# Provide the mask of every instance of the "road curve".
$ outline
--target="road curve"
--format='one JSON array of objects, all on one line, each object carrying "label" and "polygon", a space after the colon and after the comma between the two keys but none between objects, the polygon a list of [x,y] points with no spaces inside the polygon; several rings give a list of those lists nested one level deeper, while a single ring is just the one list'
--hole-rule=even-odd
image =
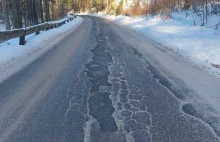
[{"label": "road curve", "polygon": [[19,72],[0,84],[0,141],[13,142],[29,142],[40,141],[51,142],[49,141],[66,142],[113,142],[146,142],[150,141],[155,142],[171,142],[220,142],[218,134],[210,125],[192,116],[190,105],[184,105],[183,108],[178,100],[181,96],[171,87],[171,83],[164,78],[150,62],[134,47],[118,35],[111,23],[102,19],[83,15],[84,21],[76,30],[45,54]]}]

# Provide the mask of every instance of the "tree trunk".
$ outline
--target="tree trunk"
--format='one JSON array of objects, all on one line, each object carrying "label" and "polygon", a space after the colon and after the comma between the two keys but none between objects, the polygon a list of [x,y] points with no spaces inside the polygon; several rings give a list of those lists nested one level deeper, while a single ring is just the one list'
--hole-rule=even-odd
[{"label": "tree trunk", "polygon": [[25,19],[27,22],[28,23],[24,26],[28,26],[33,25],[33,19],[32,12],[33,14],[32,9],[32,0],[26,0],[26,14]]},{"label": "tree trunk", "polygon": [[208,22],[208,0],[206,0],[206,25]]},{"label": "tree trunk", "polygon": [[41,19],[41,23],[44,23],[43,8],[42,0],[40,0],[40,11]]},{"label": "tree trunk", "polygon": [[45,11],[46,19],[45,17],[46,21],[50,21],[50,15],[49,4],[48,0],[44,0]]},{"label": "tree trunk", "polygon": [[6,26],[6,30],[10,30],[11,29],[10,25],[9,14],[9,1],[8,0],[4,0],[4,22]]},{"label": "tree trunk", "polygon": [[37,24],[39,24],[37,14],[36,4],[35,0],[32,2],[33,6],[33,16],[35,26]]},{"label": "tree trunk", "polygon": [[55,19],[54,16],[55,18],[54,13],[54,1],[51,1],[51,16],[52,20],[56,20]]},{"label": "tree trunk", "polygon": [[21,1],[19,0],[11,0],[10,3],[11,1],[12,11],[12,22],[14,30],[16,28],[21,28],[23,27],[22,22],[22,13],[21,9],[22,9]]}]

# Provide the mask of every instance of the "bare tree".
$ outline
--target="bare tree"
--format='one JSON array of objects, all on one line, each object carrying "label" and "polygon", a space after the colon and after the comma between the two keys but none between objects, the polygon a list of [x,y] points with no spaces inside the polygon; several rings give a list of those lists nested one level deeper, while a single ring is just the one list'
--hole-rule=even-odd
[{"label": "bare tree", "polygon": [[50,21],[50,13],[49,4],[48,0],[44,0],[44,4],[45,14],[45,21]]},{"label": "bare tree", "polygon": [[40,15],[41,23],[45,22],[44,21],[43,10],[43,4],[42,0],[38,0],[40,1]]},{"label": "bare tree", "polygon": [[6,30],[10,30],[11,29],[10,25],[9,16],[9,1],[8,0],[4,0],[4,22],[6,26]]},{"label": "bare tree", "polygon": [[22,9],[21,0],[10,0],[11,4],[10,2],[12,10],[12,15],[11,13],[12,20],[13,28],[21,28],[23,27],[22,22]]}]

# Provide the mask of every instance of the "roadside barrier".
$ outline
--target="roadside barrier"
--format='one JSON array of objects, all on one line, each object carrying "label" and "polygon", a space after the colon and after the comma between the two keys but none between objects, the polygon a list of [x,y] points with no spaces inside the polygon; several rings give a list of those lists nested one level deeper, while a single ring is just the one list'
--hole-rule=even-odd
[{"label": "roadside barrier", "polygon": [[24,28],[16,29],[12,30],[0,31],[0,41],[3,42],[1,41],[6,41],[14,38],[18,38],[18,37],[20,38],[19,43],[19,45],[25,45],[25,36],[30,35],[28,34],[36,33],[36,35],[40,34],[40,31],[43,31],[55,28],[57,28],[63,25],[68,22],[72,21],[72,20],[77,17],[73,16],[71,17],[65,18],[61,20],[49,22],[47,22],[40,24]]}]

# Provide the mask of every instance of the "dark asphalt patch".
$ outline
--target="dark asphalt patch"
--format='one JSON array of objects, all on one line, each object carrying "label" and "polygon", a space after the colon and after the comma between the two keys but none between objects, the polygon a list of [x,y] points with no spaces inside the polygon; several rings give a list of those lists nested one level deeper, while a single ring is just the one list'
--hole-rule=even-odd
[{"label": "dark asphalt patch", "polygon": [[118,129],[114,119],[112,116],[113,112],[114,112],[114,108],[112,107],[112,103],[110,99],[109,98],[110,93],[100,92],[96,92],[91,95],[89,99],[89,113],[92,117],[96,118],[99,124],[101,132],[102,131],[117,131],[117,129]]},{"label": "dark asphalt patch", "polygon": [[108,70],[108,65],[112,63],[112,58],[110,54],[107,50],[108,46],[107,45],[107,40],[105,35],[103,34],[99,34],[101,35],[97,35],[97,46],[93,49],[91,51],[93,54],[92,60],[87,64],[85,66],[87,69],[86,73],[89,78],[91,82],[91,86],[89,99],[88,104],[89,102],[89,115],[97,119],[101,131],[112,132],[114,132],[118,130],[116,123],[112,115],[114,111],[114,109],[112,105],[112,101],[109,97],[110,93],[108,92],[102,92],[101,93],[100,88],[104,88],[102,87],[108,88],[108,86],[112,86],[112,84],[108,82],[108,77],[110,73]]}]

